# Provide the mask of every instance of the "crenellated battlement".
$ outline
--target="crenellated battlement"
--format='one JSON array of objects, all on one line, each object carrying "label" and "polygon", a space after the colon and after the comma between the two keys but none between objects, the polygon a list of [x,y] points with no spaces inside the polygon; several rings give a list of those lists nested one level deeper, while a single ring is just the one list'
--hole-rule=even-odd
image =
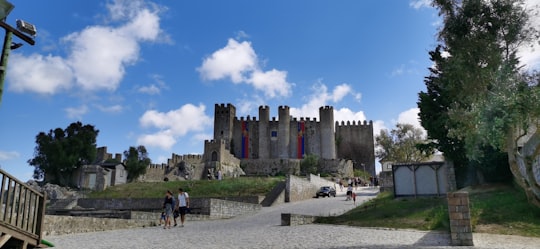
[{"label": "crenellated battlement", "polygon": [[204,141],[205,145],[221,144],[226,144],[226,141],[221,139],[217,139],[219,140],[206,140]]},{"label": "crenellated battlement", "polygon": [[291,120],[294,122],[298,122],[313,123],[318,123],[317,118],[313,117],[314,118],[306,117],[301,117],[299,118],[295,117]]},{"label": "crenellated battlement", "polygon": [[340,121],[342,122],[336,121],[335,124],[336,128],[341,127],[364,127],[369,128],[373,126],[373,121],[370,120],[369,122],[365,120],[363,122],[359,120],[357,124],[356,121],[353,120],[351,124],[351,121]]},{"label": "crenellated battlement", "polygon": [[151,164],[147,167],[150,169],[157,169],[164,170],[166,169],[168,165],[164,163],[160,163],[162,164]]},{"label": "crenellated battlement", "polygon": [[256,117],[250,117],[249,115],[245,117],[238,117],[240,118],[236,117],[234,119],[234,121],[258,121]]},{"label": "crenellated battlement", "polygon": [[331,106],[323,106],[325,107],[320,107],[319,110],[322,111],[333,111],[333,107]]},{"label": "crenellated battlement", "polygon": [[286,111],[290,110],[290,107],[285,105],[284,106],[280,106],[279,105],[278,110],[288,110]]},{"label": "crenellated battlement", "polygon": [[219,108],[224,109],[235,108],[231,103],[227,103],[227,104],[222,103],[220,104],[215,104],[215,108],[217,109]]}]

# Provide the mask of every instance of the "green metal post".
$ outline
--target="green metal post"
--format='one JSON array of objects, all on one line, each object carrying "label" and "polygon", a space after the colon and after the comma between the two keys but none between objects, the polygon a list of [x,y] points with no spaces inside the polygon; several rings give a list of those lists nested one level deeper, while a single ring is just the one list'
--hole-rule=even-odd
[{"label": "green metal post", "polygon": [[12,32],[8,30],[6,30],[2,52],[0,60],[0,104],[1,104],[3,92],[5,76],[7,71],[8,58],[10,53],[12,41]]}]

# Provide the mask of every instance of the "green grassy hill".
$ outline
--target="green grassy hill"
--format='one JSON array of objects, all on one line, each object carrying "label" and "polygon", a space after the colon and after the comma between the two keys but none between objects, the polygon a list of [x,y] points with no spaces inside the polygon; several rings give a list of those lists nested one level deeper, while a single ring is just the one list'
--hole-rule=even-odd
[{"label": "green grassy hill", "polygon": [[[450,231],[446,197],[416,198],[394,198],[390,192],[380,193],[377,198],[341,216],[320,218],[317,222],[324,223],[368,227],[407,228],[423,230],[433,230]],[[540,237],[540,208],[528,203],[526,195],[522,191],[506,185],[491,185],[468,189],[470,196],[471,218],[474,232]]]},{"label": "green grassy hill", "polygon": [[139,182],[120,185],[107,188],[105,191],[97,192],[93,192],[89,194],[88,198],[159,198],[164,196],[167,190],[177,193],[178,188],[182,188],[190,194],[190,196],[199,197],[232,196],[242,196],[265,195],[280,181],[284,180],[284,178],[274,177],[270,178],[254,177],[245,177],[240,178],[225,179],[221,181],[214,180],[210,181],[205,180],[191,181],[174,181],[150,183],[143,183]]}]

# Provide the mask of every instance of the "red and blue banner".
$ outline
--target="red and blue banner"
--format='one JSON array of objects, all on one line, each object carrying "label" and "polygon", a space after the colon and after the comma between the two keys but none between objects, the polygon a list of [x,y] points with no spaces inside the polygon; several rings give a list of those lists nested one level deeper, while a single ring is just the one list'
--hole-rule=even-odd
[{"label": "red and blue banner", "polygon": [[302,159],[305,153],[304,146],[305,137],[304,139],[305,129],[305,124],[302,120],[301,122],[298,122],[298,127],[297,146],[297,158]]},{"label": "red and blue banner", "polygon": [[242,121],[242,158],[249,158],[249,123],[246,121]]}]

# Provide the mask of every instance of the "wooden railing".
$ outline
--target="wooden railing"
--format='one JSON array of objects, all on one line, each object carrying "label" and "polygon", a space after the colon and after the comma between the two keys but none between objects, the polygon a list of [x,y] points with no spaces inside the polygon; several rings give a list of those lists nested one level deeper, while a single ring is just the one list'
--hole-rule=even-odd
[{"label": "wooden railing", "polygon": [[6,243],[14,243],[13,240],[24,248],[28,245],[33,247],[40,244],[42,237],[42,231],[45,206],[45,194],[39,192],[33,189],[2,170],[0,170],[0,232],[0,247]]}]

